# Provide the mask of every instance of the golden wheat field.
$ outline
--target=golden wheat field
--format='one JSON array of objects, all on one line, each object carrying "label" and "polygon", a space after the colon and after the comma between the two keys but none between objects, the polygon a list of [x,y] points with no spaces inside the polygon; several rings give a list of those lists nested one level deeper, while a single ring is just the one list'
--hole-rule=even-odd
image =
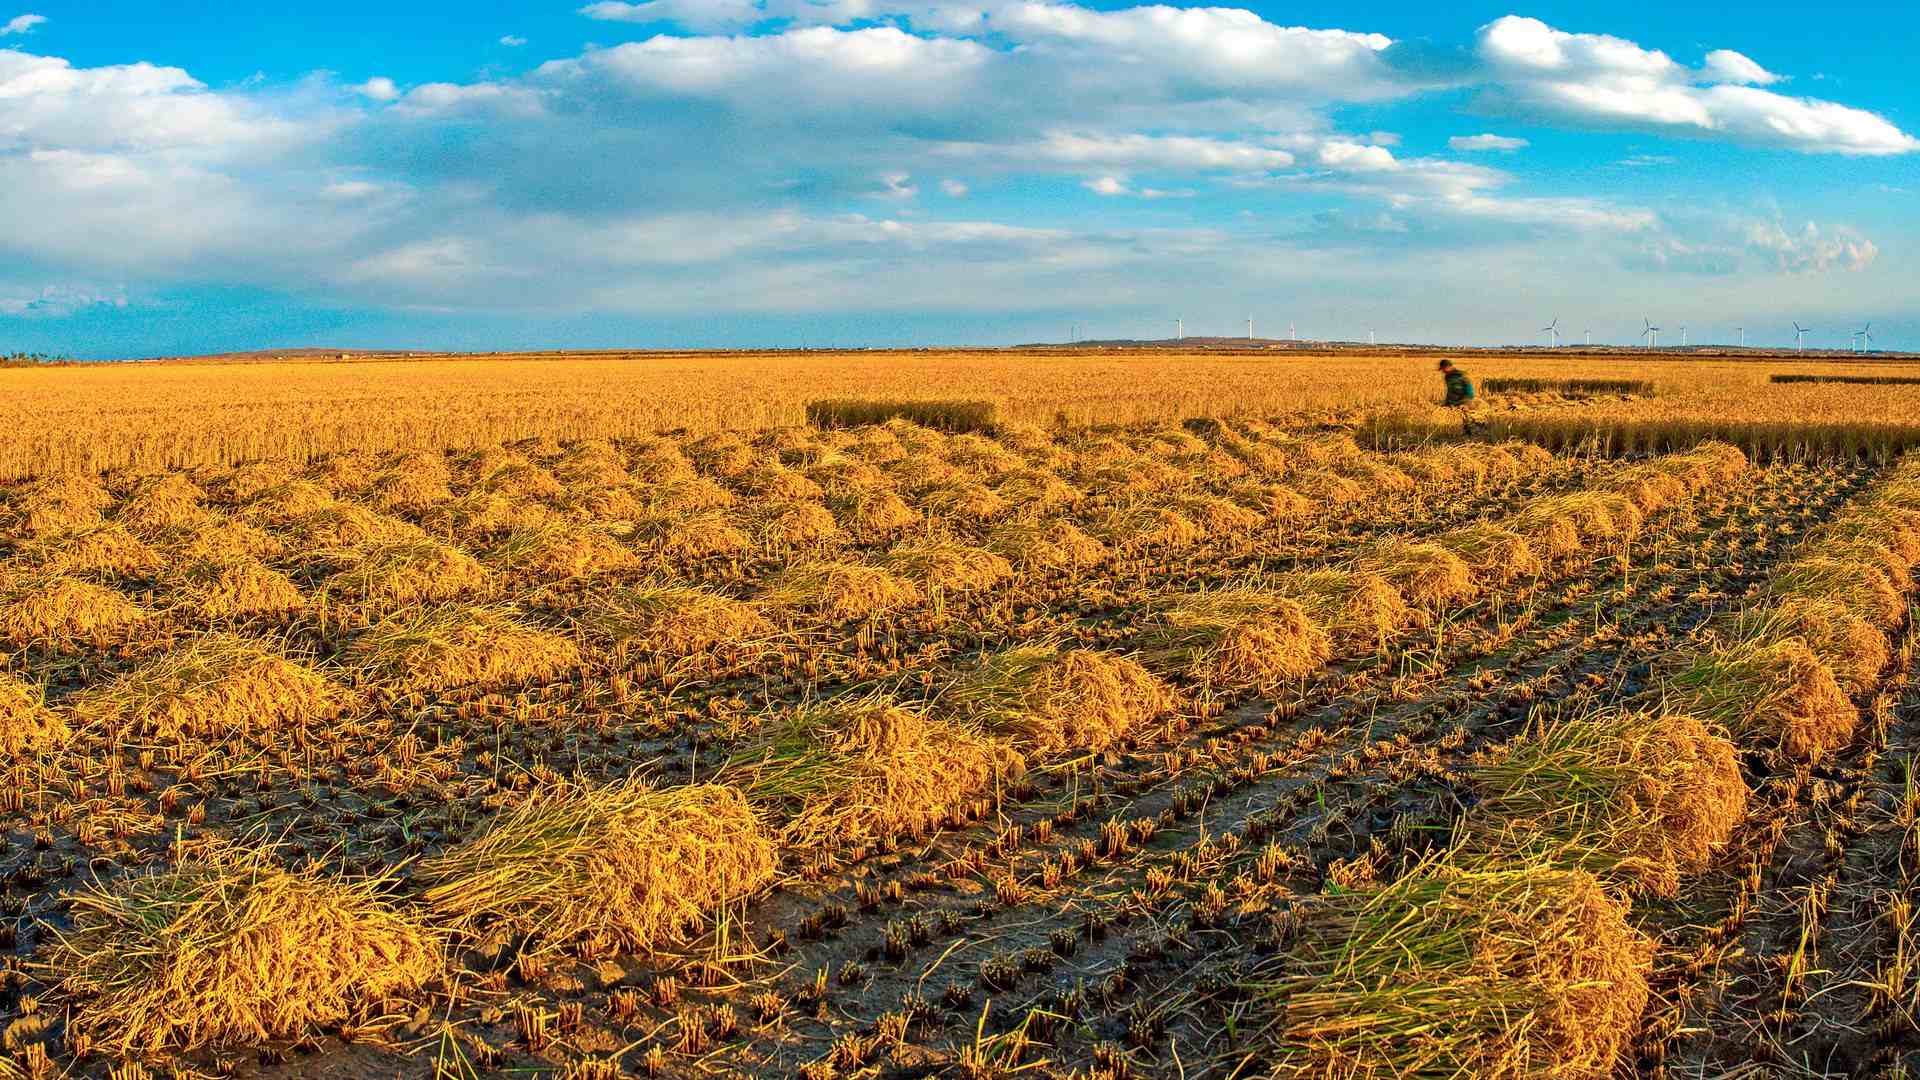
[{"label": "golden wheat field", "polygon": [[1469,354],[1456,361],[1484,386],[1471,434],[1439,401],[1433,356],[1017,352],[373,361],[0,370],[8,433],[0,473],[0,1077],[490,1078],[1285,1078],[1913,1077],[1920,1068],[1920,690],[1913,608],[1920,538],[1920,386],[1771,380],[1772,374],[1907,376],[1900,365]]}]

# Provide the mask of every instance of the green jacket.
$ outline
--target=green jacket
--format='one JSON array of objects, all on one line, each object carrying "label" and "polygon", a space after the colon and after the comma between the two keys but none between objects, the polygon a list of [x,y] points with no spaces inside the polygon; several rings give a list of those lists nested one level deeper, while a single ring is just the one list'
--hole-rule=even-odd
[{"label": "green jacket", "polygon": [[1461,405],[1475,399],[1475,390],[1471,381],[1459,370],[1450,370],[1445,375],[1446,393],[1445,406]]}]

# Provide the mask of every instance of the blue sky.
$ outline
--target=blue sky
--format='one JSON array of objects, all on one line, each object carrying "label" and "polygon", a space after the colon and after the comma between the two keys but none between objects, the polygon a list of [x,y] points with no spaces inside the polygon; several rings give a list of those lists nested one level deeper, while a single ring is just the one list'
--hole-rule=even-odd
[{"label": "blue sky", "polygon": [[1904,50],[1920,33],[1912,7],[1723,5],[1252,4],[1234,8],[1049,0],[648,0],[546,5],[333,3],[307,11],[235,12],[230,4],[30,1],[0,15],[0,348],[104,357],[314,345],[460,348],[987,344],[1092,337],[1244,332],[1250,314],[1261,334],[1488,344],[1527,341],[1552,317],[1573,340],[1632,341],[1648,316],[1675,338],[1791,342],[1793,318],[1817,328],[1808,344],[1837,345],[1868,320],[1883,348],[1920,348],[1920,88]]}]

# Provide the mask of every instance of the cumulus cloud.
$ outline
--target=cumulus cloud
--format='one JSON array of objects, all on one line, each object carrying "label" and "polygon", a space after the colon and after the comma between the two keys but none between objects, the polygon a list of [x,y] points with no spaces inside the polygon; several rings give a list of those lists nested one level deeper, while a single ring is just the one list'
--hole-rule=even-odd
[{"label": "cumulus cloud", "polygon": [[1707,53],[1703,67],[1704,81],[1716,83],[1728,83],[1758,85],[1766,85],[1781,81],[1783,77],[1768,71],[1756,62],[1742,54],[1731,50],[1720,49]]},{"label": "cumulus cloud", "polygon": [[957,199],[966,197],[969,193],[969,188],[967,184],[957,179],[947,178],[940,182],[941,191],[949,197]]},{"label": "cumulus cloud", "polygon": [[373,77],[364,82],[351,87],[353,91],[370,100],[378,102],[389,102],[397,99],[401,94],[394,81],[387,77]]},{"label": "cumulus cloud", "polygon": [[1771,81],[1771,75],[1743,56],[1722,50],[1703,73],[1684,67],[1666,54],[1608,35],[1563,32],[1535,19],[1508,15],[1482,28],[1477,47],[1493,87],[1486,100],[1518,112],[1591,126],[1652,130],[1812,152],[1869,155],[1903,154],[1920,148],[1920,142],[1873,112],[1826,101],[1791,97],[1740,83]]},{"label": "cumulus cloud", "polygon": [[1448,141],[1449,147],[1456,151],[1470,152],[1487,151],[1512,151],[1524,148],[1531,144],[1524,138],[1502,136],[1488,133],[1469,136],[1453,136]]},{"label": "cumulus cloud", "polygon": [[87,286],[59,285],[46,286],[38,290],[18,290],[0,284],[0,317],[31,319],[57,319],[71,316],[87,309],[101,307],[124,308],[128,305],[125,289],[102,290]]},{"label": "cumulus cloud", "polygon": [[511,48],[517,48],[526,45],[528,41],[527,37],[510,34],[502,36],[498,40],[498,44]]},{"label": "cumulus cloud", "polygon": [[1808,222],[1797,231],[1790,231],[1779,220],[1749,224],[1746,237],[1747,246],[1780,270],[1796,274],[1823,273],[1836,270],[1859,271],[1871,266],[1880,252],[1874,243],[1851,228],[1839,226],[1823,230],[1816,223]]},{"label": "cumulus cloud", "polygon": [[29,13],[15,16],[0,26],[0,37],[15,35],[24,35],[32,32],[36,27],[44,24],[49,21],[45,16]]}]

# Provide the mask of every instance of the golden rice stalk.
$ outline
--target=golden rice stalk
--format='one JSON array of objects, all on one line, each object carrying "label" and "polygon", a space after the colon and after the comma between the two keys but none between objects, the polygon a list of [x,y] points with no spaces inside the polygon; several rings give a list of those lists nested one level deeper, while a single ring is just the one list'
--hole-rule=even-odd
[{"label": "golden rice stalk", "polygon": [[173,473],[146,481],[118,508],[114,519],[122,526],[139,533],[150,533],[178,529],[195,529],[212,521],[211,515],[200,505],[205,494],[183,474]]},{"label": "golden rice stalk", "polygon": [[734,432],[718,432],[699,438],[687,446],[686,455],[704,471],[713,475],[731,479],[743,477],[759,459],[753,449]]},{"label": "golden rice stalk", "polygon": [[1278,575],[1260,584],[1263,588],[1299,603],[1309,619],[1327,631],[1338,656],[1376,648],[1417,620],[1402,594],[1379,575],[1359,570],[1296,571]]},{"label": "golden rice stalk", "polygon": [[469,554],[436,540],[426,538],[378,542],[359,548],[320,553],[320,558],[336,569],[327,580],[327,588],[350,597],[378,603],[398,604],[445,600],[490,593],[495,583],[493,574]]},{"label": "golden rice stalk", "polygon": [[1407,602],[1423,608],[1431,608],[1472,599],[1480,590],[1472,572],[1462,558],[1441,544],[1393,538],[1370,545],[1353,560],[1360,571],[1376,575],[1393,586]]},{"label": "golden rice stalk", "polygon": [[289,577],[251,558],[200,561],[190,564],[177,576],[175,587],[182,600],[203,619],[223,619],[241,616],[276,614],[299,610],[305,606],[305,599]]},{"label": "golden rice stalk", "polygon": [[1191,487],[1196,477],[1172,465],[1160,461],[1136,460],[1123,465],[1104,465],[1079,476],[1079,482],[1091,493],[1117,498],[1145,498]]},{"label": "golden rice stalk", "polygon": [[690,461],[672,444],[662,443],[641,447],[629,460],[629,474],[632,479],[642,484],[660,484],[695,479],[698,474]]},{"label": "golden rice stalk", "polygon": [[[637,493],[627,486],[604,487],[575,489],[553,503],[553,508],[561,514],[588,522],[629,521],[645,516],[647,511]],[[546,518],[515,522],[515,527],[522,524],[541,524]]]},{"label": "golden rice stalk", "polygon": [[277,486],[293,480],[297,474],[295,468],[286,461],[268,461],[241,465],[209,478],[204,486],[212,498],[228,504],[242,504]]},{"label": "golden rice stalk", "polygon": [[541,504],[522,502],[498,492],[476,491],[434,507],[421,515],[421,526],[434,533],[454,536],[467,540],[502,535],[521,529],[536,529],[549,526],[553,519],[553,513]]},{"label": "golden rice stalk", "polygon": [[1844,562],[1857,563],[1872,567],[1881,573],[1895,592],[1903,597],[1914,590],[1912,564],[1879,538],[1857,536],[1846,539],[1827,537],[1805,548],[1809,555]]},{"label": "golden rice stalk", "polygon": [[1176,511],[1163,506],[1135,505],[1113,508],[1099,515],[1091,524],[1091,533],[1103,542],[1129,553],[1136,553],[1155,549],[1176,550],[1193,546],[1205,537],[1201,528]]},{"label": "golden rice stalk", "polygon": [[1002,479],[994,491],[1014,512],[1027,515],[1041,514],[1075,505],[1085,497],[1083,493],[1053,473],[1041,468],[1011,473]]},{"label": "golden rice stalk", "polygon": [[1157,505],[1173,511],[1196,525],[1206,533],[1215,536],[1243,535],[1254,532],[1266,524],[1266,519],[1259,511],[1218,496],[1197,493],[1193,494],[1173,494],[1157,501]]},{"label": "golden rice stalk", "polygon": [[652,511],[682,513],[725,508],[735,505],[738,500],[731,491],[712,480],[696,476],[691,476],[641,486],[635,491],[643,505]]},{"label": "golden rice stalk", "polygon": [[1355,481],[1370,495],[1381,493],[1411,493],[1416,486],[1412,478],[1384,460],[1371,455],[1362,454],[1354,457],[1337,459],[1328,466],[1339,474]]},{"label": "golden rice stalk", "polygon": [[1651,947],[1626,921],[1624,909],[1585,872],[1525,865],[1503,869],[1475,870],[1436,866],[1376,890],[1328,893],[1305,899],[1284,914],[1286,931],[1277,952],[1236,981],[1251,1000],[1244,1047],[1260,1059],[1259,1075],[1277,1080],[1387,1080],[1407,1077],[1601,1080],[1612,1075],[1639,1024],[1647,999]]},{"label": "golden rice stalk", "polygon": [[1468,814],[1459,854],[1491,867],[1515,858],[1586,870],[1607,885],[1668,898],[1678,895],[1682,877],[1700,873],[1744,818],[1749,794],[1732,744],[1692,717],[1672,713],[1605,710],[1553,719],[1481,756],[1465,772],[1481,800]]},{"label": "golden rice stalk", "polygon": [[1774,597],[1824,600],[1837,603],[1876,626],[1889,627],[1899,624],[1906,611],[1905,596],[1888,578],[1883,566],[1854,558],[1838,559],[1816,555],[1795,559],[1774,573],[1767,586],[1768,593]]},{"label": "golden rice stalk", "polygon": [[70,737],[70,730],[61,715],[45,707],[43,689],[36,684],[30,684],[10,674],[0,672],[0,760],[54,748]]},{"label": "golden rice stalk", "polygon": [[55,539],[39,540],[23,547],[18,558],[23,563],[48,573],[108,577],[143,578],[157,573],[166,562],[162,555],[118,523],[110,523]]},{"label": "golden rice stalk", "polygon": [[1526,538],[1514,531],[1489,523],[1456,528],[1435,536],[1432,543],[1458,556],[1474,575],[1502,585],[1524,578],[1539,577],[1545,570],[1544,563]]},{"label": "golden rice stalk", "polygon": [[954,521],[973,522],[990,521],[1008,512],[1009,504],[999,495],[977,482],[942,485],[925,490],[916,498],[920,508],[929,515]]},{"label": "golden rice stalk", "polygon": [[1098,565],[1110,556],[1108,548],[1082,531],[1069,520],[1011,521],[996,528],[990,536],[987,547],[1019,567],[1058,570],[1081,568]]},{"label": "golden rice stalk", "polygon": [[426,535],[409,523],[351,504],[335,504],[299,515],[286,525],[286,534],[298,547],[310,550],[360,547],[376,543],[423,539]]},{"label": "golden rice stalk", "polygon": [[417,462],[389,472],[377,479],[370,494],[370,501],[379,509],[387,513],[406,514],[420,514],[454,498],[443,463],[438,471]]},{"label": "golden rice stalk", "polygon": [[702,511],[687,514],[649,513],[634,521],[632,538],[645,552],[672,560],[689,561],[739,555],[752,549],[755,542],[721,511]]},{"label": "golden rice stalk", "polygon": [[1816,544],[1828,539],[1845,541],[1862,539],[1877,541],[1899,555],[1909,567],[1920,566],[1920,511],[1857,502],[1823,524],[1809,541]]},{"label": "golden rice stalk", "polygon": [[375,480],[375,464],[372,455],[359,449],[329,454],[309,471],[310,478],[325,488],[335,492],[350,493],[362,493],[370,490]]},{"label": "golden rice stalk", "polygon": [[924,596],[917,586],[882,567],[846,562],[814,561],[794,564],[773,578],[759,597],[766,604],[775,608],[812,610],[832,620],[854,619],[887,613],[919,604]]},{"label": "golden rice stalk", "polygon": [[550,524],[515,530],[488,551],[488,559],[495,566],[518,577],[539,580],[565,580],[589,577],[640,565],[639,557],[602,530],[584,526]]},{"label": "golden rice stalk", "polygon": [[1368,490],[1355,480],[1319,467],[1300,467],[1285,475],[1285,482],[1316,504],[1335,506],[1352,504],[1370,496]]},{"label": "golden rice stalk", "polygon": [[1332,637],[1310,617],[1299,601],[1256,588],[1232,588],[1169,597],[1143,634],[1142,651],[1151,666],[1178,673],[1193,682],[1203,695],[1274,691],[1282,685],[1314,675],[1328,662],[1332,652]]},{"label": "golden rice stalk", "polygon": [[968,432],[954,435],[947,443],[944,456],[950,463],[982,477],[991,478],[1023,470],[1027,463],[1017,454],[994,439],[976,433]]},{"label": "golden rice stalk", "polygon": [[1825,665],[1801,641],[1790,640],[1767,644],[1739,644],[1703,651],[1665,682],[1666,708],[1695,716],[1732,734],[1740,741],[1759,740],[1796,760],[1818,761],[1852,739],[1860,714]]},{"label": "golden rice stalk", "polygon": [[1390,454],[1388,460],[1393,467],[1423,486],[1440,486],[1463,481],[1478,483],[1484,471],[1469,460],[1457,460],[1440,447]]},{"label": "golden rice stalk", "polygon": [[1865,693],[1876,686],[1891,657],[1891,647],[1887,634],[1843,605],[1833,601],[1796,597],[1759,605],[1712,624],[1716,637],[1731,644],[1765,646],[1792,640],[1802,643],[1830,670],[1841,687],[1854,695]]},{"label": "golden rice stalk", "polygon": [[1000,779],[1025,770],[1019,756],[1005,744],[878,697],[835,700],[803,706],[766,718],[760,730],[734,750],[722,767],[720,778],[740,788],[765,816],[775,822],[782,846],[807,849],[829,846],[859,846],[935,827],[957,808],[993,788]]},{"label": "golden rice stalk", "polygon": [[415,993],[444,972],[445,958],[439,937],[387,898],[382,881],[340,881],[314,865],[298,872],[283,869],[271,853],[219,844],[169,867],[87,887],[71,899],[70,927],[51,931],[52,941],[34,966],[54,987],[56,998],[71,1006],[70,1032],[85,1036],[99,1050],[145,1058],[206,1048],[252,1048],[273,1040],[303,1037],[348,1019],[362,1007]]},{"label": "golden rice stalk", "polygon": [[566,494],[568,488],[548,470],[530,462],[519,462],[505,465],[488,473],[475,486],[474,490],[505,495],[516,500],[538,500],[558,498]]},{"label": "golden rice stalk", "polygon": [[422,863],[417,872],[426,905],[464,931],[488,925],[556,947],[577,942],[641,953],[680,943],[719,908],[753,894],[772,880],[777,863],[775,848],[739,789],[711,784],[656,789],[636,778],[604,787],[562,782],[542,789],[488,823],[475,837]]},{"label": "golden rice stalk", "polygon": [[16,539],[48,539],[96,527],[103,521],[101,511],[112,505],[112,498],[92,476],[65,475],[39,481],[17,495],[7,504],[3,522],[5,532]]},{"label": "golden rice stalk", "polygon": [[829,495],[838,496],[857,491],[868,490],[889,491],[894,489],[893,478],[882,469],[856,457],[838,453],[807,470],[807,476],[818,484]]},{"label": "golden rice stalk", "polygon": [[882,563],[888,570],[917,584],[929,594],[969,592],[989,588],[1011,577],[1014,571],[1008,560],[993,551],[952,541],[923,541],[898,545],[888,552]]},{"label": "golden rice stalk", "polygon": [[803,474],[776,464],[764,464],[746,471],[740,478],[740,486],[745,492],[759,500],[774,501],[804,500],[815,501],[823,499],[825,494],[821,487]]},{"label": "golden rice stalk", "polygon": [[440,606],[397,611],[360,633],[342,655],[343,662],[364,682],[385,682],[405,691],[430,691],[466,686],[493,686],[549,681],[578,668],[581,658],[577,647],[565,637],[526,624],[509,609],[446,603]]},{"label": "golden rice stalk", "polygon": [[125,595],[111,588],[56,575],[30,575],[0,583],[0,633],[14,648],[80,642],[101,646],[119,638],[123,631],[146,618],[149,613]]},{"label": "golden rice stalk", "polygon": [[1685,501],[1697,485],[1690,485],[1686,479],[1671,470],[1665,470],[1649,465],[1628,468],[1605,483],[1607,488],[1630,499],[1643,514],[1651,514]]},{"label": "golden rice stalk", "polygon": [[770,551],[779,552],[834,542],[843,536],[839,524],[829,510],[819,502],[800,500],[770,500],[756,505],[750,512],[748,522],[759,545]]},{"label": "golden rice stalk", "polygon": [[922,522],[924,518],[897,494],[890,491],[854,491],[833,500],[831,505],[837,522],[852,537],[865,541],[895,535]]},{"label": "golden rice stalk", "polygon": [[105,683],[80,692],[71,700],[74,717],[118,733],[130,733],[162,739],[221,736],[233,731],[260,732],[301,725],[334,715],[347,700],[343,690],[320,673],[286,657],[262,643],[226,633],[211,633],[194,638]]},{"label": "golden rice stalk", "polygon": [[610,446],[598,447],[577,447],[566,455],[553,470],[553,475],[567,490],[576,491],[625,486],[631,480],[623,460]]},{"label": "golden rice stalk", "polygon": [[929,454],[943,452],[948,439],[943,431],[921,424],[906,416],[896,416],[880,424],[880,428],[892,435],[895,441],[910,453]]},{"label": "golden rice stalk", "polygon": [[719,650],[735,651],[764,647],[776,630],[754,607],[708,587],[649,583],[592,594],[583,601],[576,619],[591,638],[622,657],[630,652],[650,655],[682,658]]},{"label": "golden rice stalk", "polygon": [[277,557],[287,552],[286,542],[259,528],[236,521],[228,520],[200,530],[180,540],[172,553],[178,558],[190,561],[208,561],[219,562]]},{"label": "golden rice stalk", "polygon": [[1064,751],[1099,751],[1173,707],[1178,696],[1133,659],[1092,650],[1064,649],[1054,642],[1013,647],[984,657],[978,667],[962,676],[947,692],[943,699],[959,720],[995,736],[1006,738],[1026,753],[1043,755]]}]

